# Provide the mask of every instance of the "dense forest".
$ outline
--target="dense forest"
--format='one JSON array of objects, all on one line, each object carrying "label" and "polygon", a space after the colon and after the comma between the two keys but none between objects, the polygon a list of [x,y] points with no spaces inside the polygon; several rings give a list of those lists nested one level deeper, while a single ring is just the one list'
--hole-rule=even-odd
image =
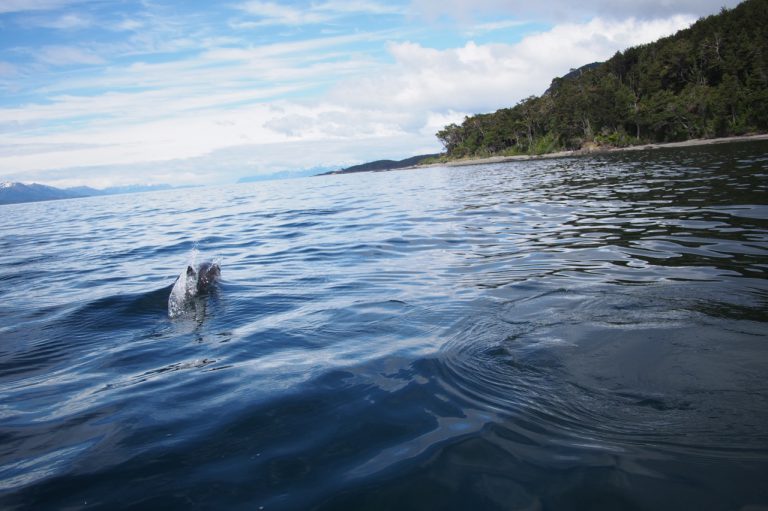
[{"label": "dense forest", "polygon": [[532,96],[519,102],[516,106],[465,118],[461,125],[451,124],[436,134],[450,158],[542,153],[599,146],[624,146],[650,142],[663,142],[736,135],[768,131],[768,0],[746,0],[733,9],[724,9],[718,14],[701,19],[689,28],[650,44],[630,48],[599,65],[591,64],[556,79],[541,97]]}]

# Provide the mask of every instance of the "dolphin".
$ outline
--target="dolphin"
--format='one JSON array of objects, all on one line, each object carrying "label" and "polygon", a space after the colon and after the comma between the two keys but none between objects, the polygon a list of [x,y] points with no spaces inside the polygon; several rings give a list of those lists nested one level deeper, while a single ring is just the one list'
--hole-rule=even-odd
[{"label": "dolphin", "polygon": [[197,268],[191,265],[187,266],[186,270],[181,273],[175,282],[168,299],[168,313],[171,318],[182,315],[186,311],[192,308],[195,303],[193,299],[199,295],[204,295],[209,292],[220,277],[221,273],[220,265],[216,262],[205,262],[200,264]]},{"label": "dolphin", "polygon": [[196,288],[198,294],[207,292],[219,278],[221,274],[220,265],[216,262],[204,262],[198,267],[196,271],[190,266],[187,267],[187,276],[191,272],[196,274]]}]

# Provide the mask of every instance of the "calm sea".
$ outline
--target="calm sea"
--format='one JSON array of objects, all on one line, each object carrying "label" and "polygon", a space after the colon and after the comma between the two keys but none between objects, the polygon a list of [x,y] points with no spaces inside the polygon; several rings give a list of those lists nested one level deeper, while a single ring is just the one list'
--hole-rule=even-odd
[{"label": "calm sea", "polygon": [[[766,510],[768,501],[768,143],[763,142],[542,161],[348,175],[0,207],[0,509],[487,510],[658,509]],[[192,261],[220,260],[223,279],[184,316],[168,318],[168,298],[176,276]]]}]

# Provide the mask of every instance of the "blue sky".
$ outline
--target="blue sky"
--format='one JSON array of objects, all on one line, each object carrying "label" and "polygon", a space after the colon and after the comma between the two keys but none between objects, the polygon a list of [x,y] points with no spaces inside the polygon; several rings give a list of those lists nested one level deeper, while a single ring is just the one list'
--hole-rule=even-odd
[{"label": "blue sky", "polygon": [[280,2],[253,0],[0,0],[0,179],[65,186],[87,185],[99,187],[132,184],[213,184],[233,182],[242,177],[323,167],[340,167],[380,158],[403,158],[442,149],[433,134],[444,125],[474,113],[493,111],[545,90],[552,78],[584,64],[608,58],[618,50],[656,39],[690,25],[696,18],[739,3],[732,0],[603,0],[522,2],[507,0],[327,0]]}]

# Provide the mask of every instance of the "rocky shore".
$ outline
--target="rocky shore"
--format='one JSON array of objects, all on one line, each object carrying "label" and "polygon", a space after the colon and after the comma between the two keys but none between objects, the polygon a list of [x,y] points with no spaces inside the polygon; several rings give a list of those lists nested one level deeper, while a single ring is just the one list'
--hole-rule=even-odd
[{"label": "rocky shore", "polygon": [[634,146],[622,147],[592,146],[578,150],[564,151],[535,155],[498,156],[483,158],[470,158],[454,160],[443,163],[433,163],[413,166],[408,168],[420,168],[444,166],[453,167],[517,161],[546,159],[619,152],[702,146],[706,145],[750,141],[768,140],[768,134],[751,135],[706,139],[693,139],[679,142],[643,144]]}]

